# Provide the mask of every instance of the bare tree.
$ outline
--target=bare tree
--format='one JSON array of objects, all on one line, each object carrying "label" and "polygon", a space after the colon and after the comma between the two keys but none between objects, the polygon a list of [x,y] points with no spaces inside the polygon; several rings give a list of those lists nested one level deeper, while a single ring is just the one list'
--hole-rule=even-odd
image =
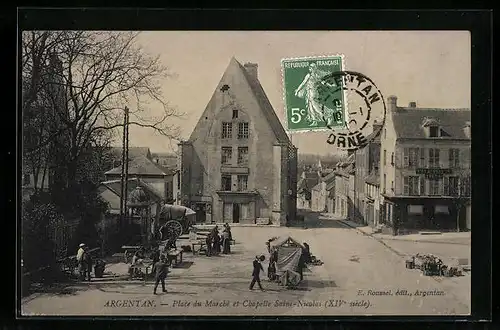
[{"label": "bare tree", "polygon": [[[163,96],[160,81],[172,75],[160,62],[159,58],[150,56],[136,43],[138,32],[52,31],[38,31],[23,33],[23,52],[22,56],[23,76],[23,111],[32,117],[43,117],[45,122],[38,120],[32,125],[40,130],[47,130],[32,137],[30,142],[23,145],[26,158],[30,158],[41,153],[47,146],[59,143],[59,149],[65,151],[56,156],[60,164],[63,156],[66,167],[68,183],[74,181],[76,177],[78,160],[96,136],[107,130],[113,130],[121,127],[124,106],[129,106],[131,119],[130,124],[150,128],[171,139],[178,139],[179,129],[171,123],[171,118],[183,115],[170,106]],[[146,116],[151,112],[150,105],[161,108],[161,116]],[[42,103],[44,107],[33,107],[38,103]]]},{"label": "bare tree", "polygon": [[448,177],[445,186],[445,190],[449,195],[453,197],[452,201],[456,209],[456,219],[457,231],[460,231],[460,216],[466,207],[466,206],[470,204],[471,194],[471,174],[470,170],[464,169],[460,169],[455,172],[454,176]]}]

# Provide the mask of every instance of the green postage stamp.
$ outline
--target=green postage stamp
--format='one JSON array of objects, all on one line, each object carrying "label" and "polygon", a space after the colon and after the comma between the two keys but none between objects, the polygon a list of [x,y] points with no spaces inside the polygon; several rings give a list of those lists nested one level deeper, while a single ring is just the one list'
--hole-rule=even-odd
[{"label": "green postage stamp", "polygon": [[309,57],[282,59],[281,66],[283,79],[284,99],[287,128],[290,132],[327,130],[327,126],[340,129],[346,128],[346,117],[345,96],[342,81],[336,81],[324,78],[333,73],[345,70],[343,55],[335,55],[331,56]]}]

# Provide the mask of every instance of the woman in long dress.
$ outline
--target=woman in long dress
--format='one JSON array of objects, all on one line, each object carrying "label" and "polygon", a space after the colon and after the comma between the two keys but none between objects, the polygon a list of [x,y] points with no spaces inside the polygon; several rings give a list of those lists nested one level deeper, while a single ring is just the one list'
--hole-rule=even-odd
[{"label": "woman in long dress", "polygon": [[318,101],[319,96],[317,89],[321,80],[321,79],[329,73],[318,69],[316,63],[311,63],[309,67],[309,74],[308,72],[299,86],[295,91],[294,95],[300,98],[304,98],[306,102],[306,109],[307,113],[306,120],[310,122],[310,126],[316,126],[319,122],[323,121],[323,109],[327,111],[331,111]]}]

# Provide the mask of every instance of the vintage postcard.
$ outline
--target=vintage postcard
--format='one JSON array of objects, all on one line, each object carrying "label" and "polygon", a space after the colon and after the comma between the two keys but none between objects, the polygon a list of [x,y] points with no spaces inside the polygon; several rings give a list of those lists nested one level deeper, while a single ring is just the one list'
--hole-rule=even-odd
[{"label": "vintage postcard", "polygon": [[23,136],[21,243],[21,315],[28,316],[310,316],[469,315],[471,311],[471,43],[468,31],[62,31],[23,31],[20,52]]}]

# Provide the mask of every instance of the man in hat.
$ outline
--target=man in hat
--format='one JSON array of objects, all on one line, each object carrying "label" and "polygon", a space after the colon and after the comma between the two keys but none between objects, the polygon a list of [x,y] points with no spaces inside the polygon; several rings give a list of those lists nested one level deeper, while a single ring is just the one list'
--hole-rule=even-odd
[{"label": "man in hat", "polygon": [[165,279],[167,275],[168,269],[168,267],[166,261],[165,255],[162,254],[160,257],[160,261],[158,262],[154,265],[155,271],[155,282],[153,294],[157,294],[157,288],[160,282],[161,282],[162,286],[162,292],[167,292],[165,286]]},{"label": "man in hat", "polygon": [[78,268],[80,277],[80,279],[84,279],[85,278],[86,266],[84,263],[85,245],[84,243],[81,243],[77,252],[76,259],[78,264]]},{"label": "man in hat", "polygon": [[261,284],[260,279],[260,271],[264,272],[263,267],[261,263],[265,260],[265,256],[261,255],[260,257],[256,256],[255,260],[253,261],[253,265],[252,280],[249,289],[252,290],[256,282],[257,283],[261,291],[264,291]]}]

